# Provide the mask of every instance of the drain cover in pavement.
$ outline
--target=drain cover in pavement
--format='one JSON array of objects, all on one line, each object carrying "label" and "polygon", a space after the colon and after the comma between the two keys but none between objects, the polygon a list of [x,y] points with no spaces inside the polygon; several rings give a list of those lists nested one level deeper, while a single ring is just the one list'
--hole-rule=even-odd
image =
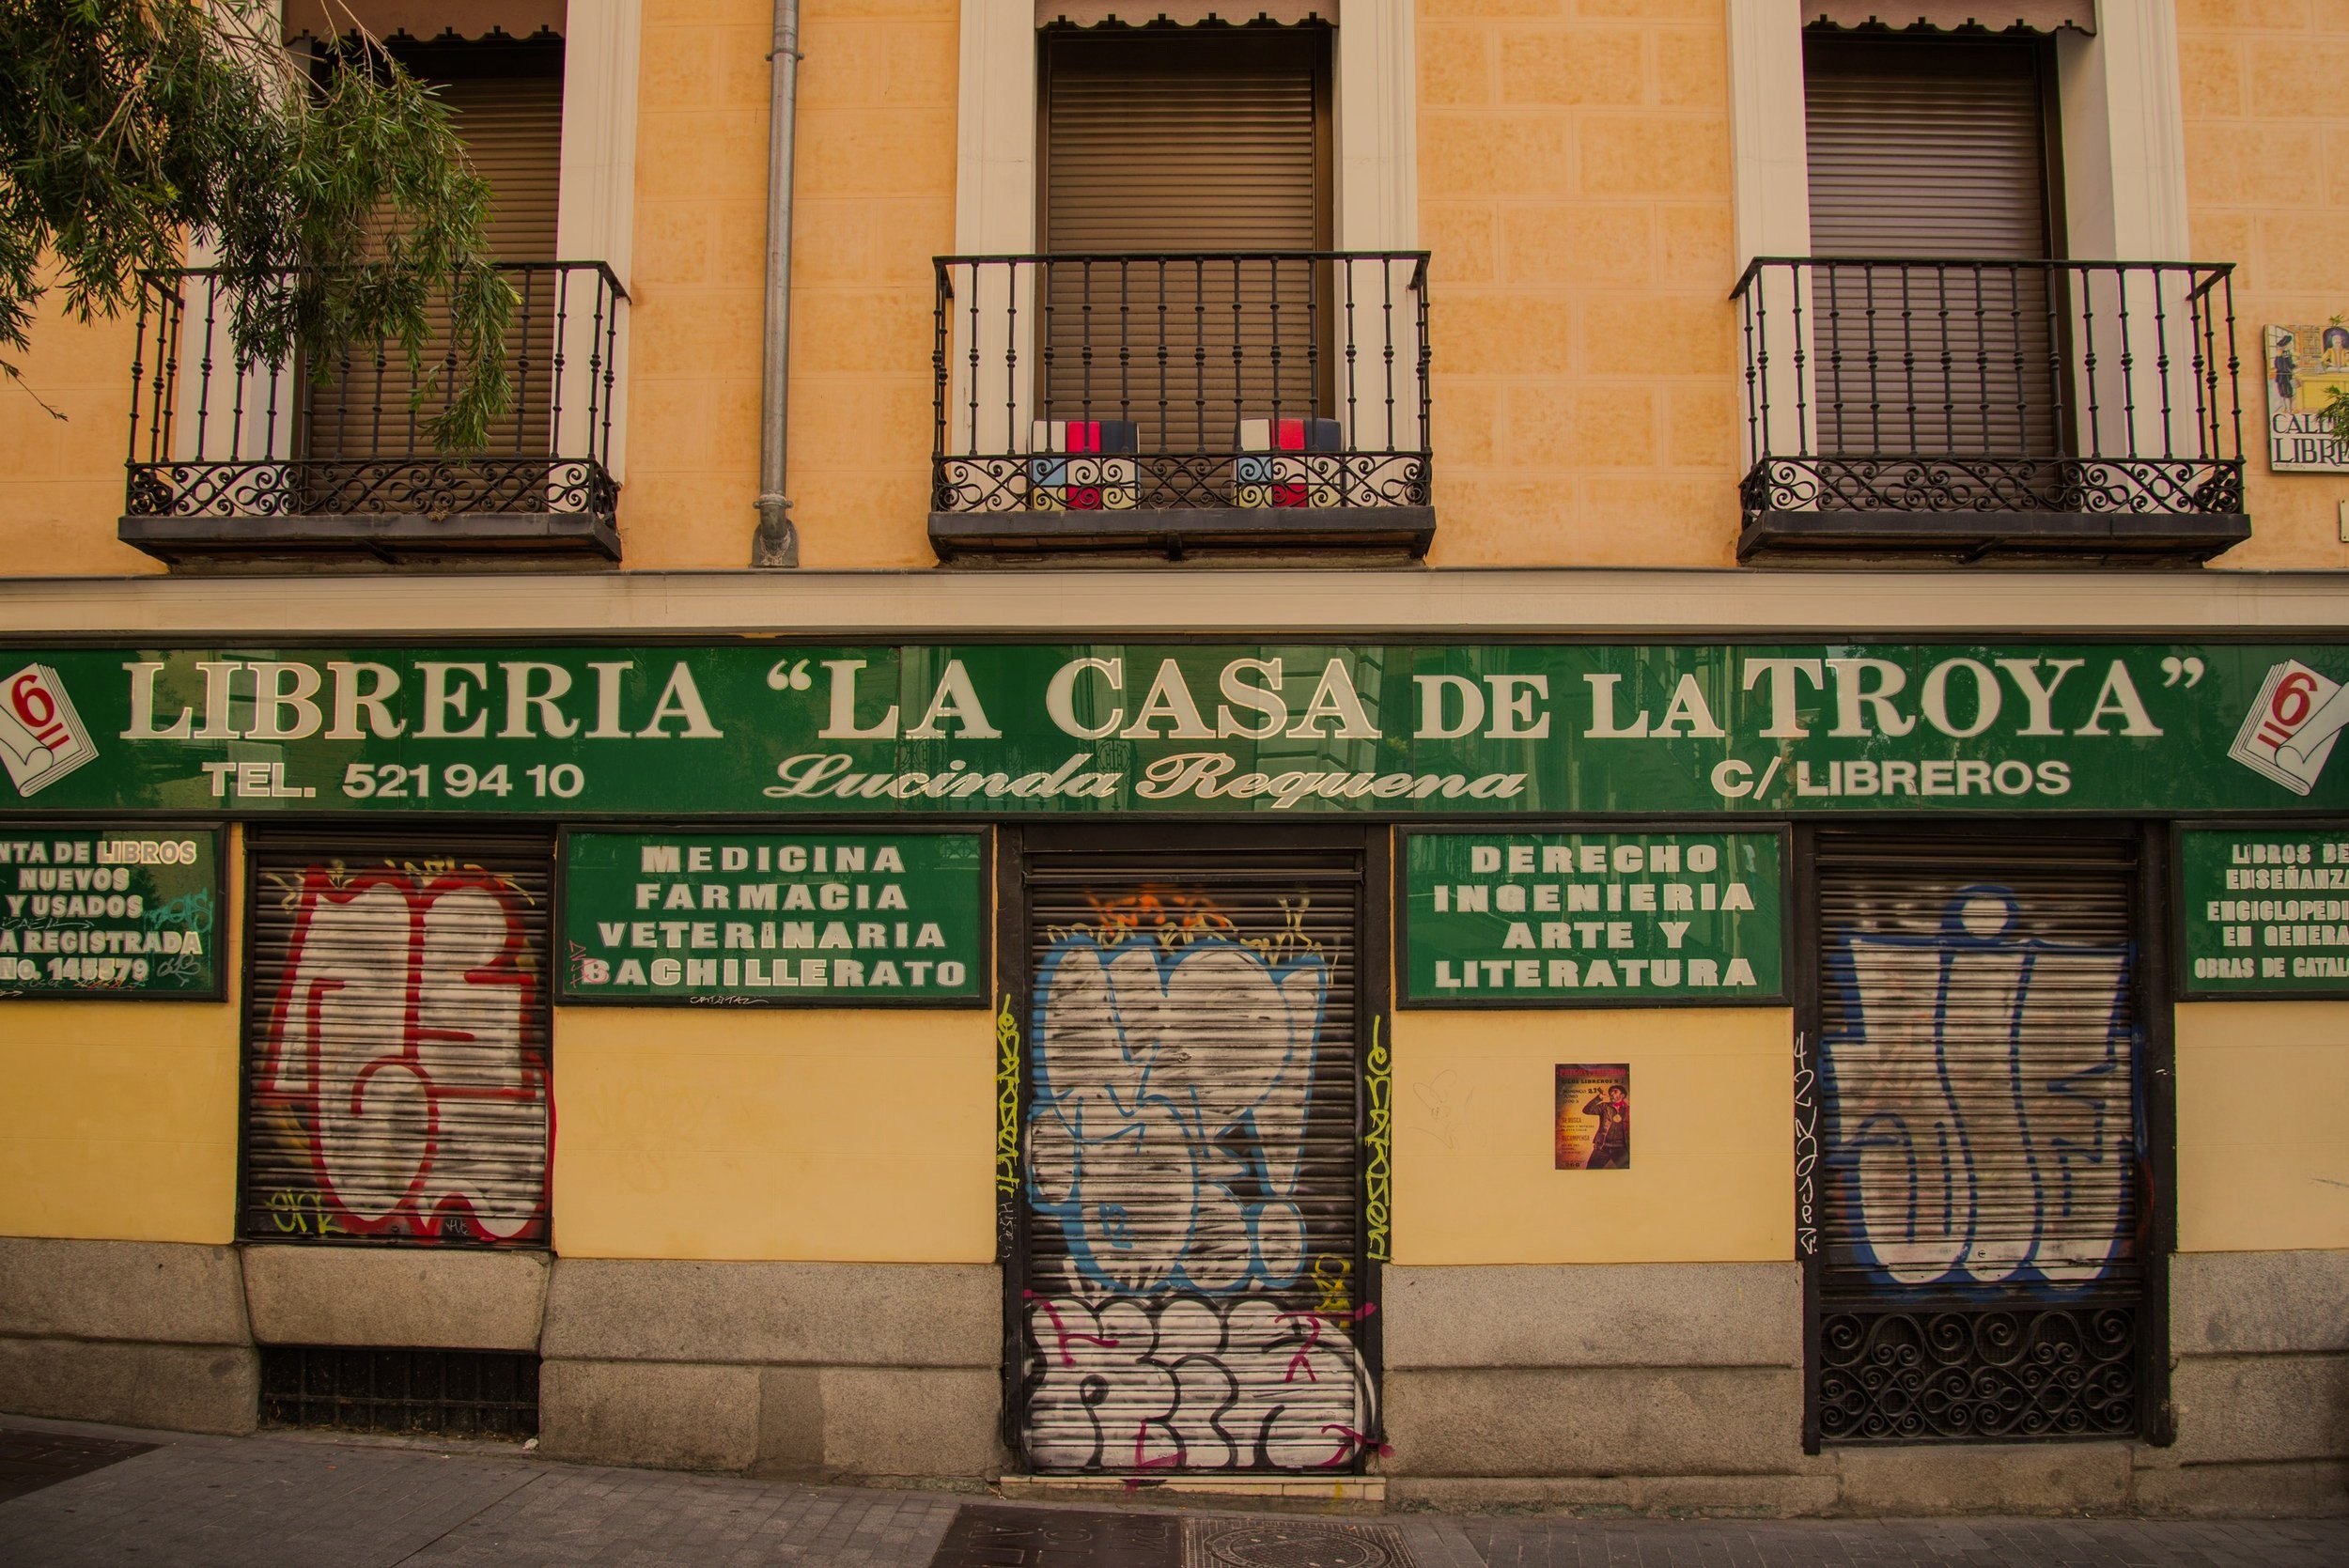
[{"label": "drain cover in pavement", "polygon": [[958,1510],[929,1568],[1183,1568],[1180,1519],[1171,1515],[1077,1510],[968,1505]]},{"label": "drain cover in pavement", "polygon": [[1191,1549],[1184,1568],[1414,1568],[1414,1560],[1398,1533],[1390,1527],[1280,1520],[1252,1522],[1196,1519],[1190,1521]]},{"label": "drain cover in pavement", "polygon": [[0,1502],[112,1465],[152,1449],[157,1445],[54,1433],[0,1428]]}]

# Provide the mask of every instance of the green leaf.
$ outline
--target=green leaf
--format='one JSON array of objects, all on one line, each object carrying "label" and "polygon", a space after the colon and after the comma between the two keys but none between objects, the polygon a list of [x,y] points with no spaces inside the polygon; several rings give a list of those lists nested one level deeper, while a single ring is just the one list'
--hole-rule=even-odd
[{"label": "green leaf", "polygon": [[242,0],[0,0],[0,370],[27,349],[36,307],[53,287],[77,317],[114,316],[131,303],[146,278],[181,268],[189,236],[203,236],[235,291],[226,329],[239,358],[329,365],[353,344],[382,338],[402,346],[418,373],[433,311],[448,310],[458,351],[435,439],[449,450],[476,449],[513,396],[504,343],[516,295],[489,267],[489,185],[468,166],[447,109],[376,41],[361,37],[323,59],[298,58],[278,42],[275,6]]}]

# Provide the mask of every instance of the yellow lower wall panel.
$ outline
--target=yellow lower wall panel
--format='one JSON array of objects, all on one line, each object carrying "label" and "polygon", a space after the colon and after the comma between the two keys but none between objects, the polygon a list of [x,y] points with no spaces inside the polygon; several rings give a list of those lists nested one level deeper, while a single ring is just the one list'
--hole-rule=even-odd
[{"label": "yellow lower wall panel", "polygon": [[993,1258],[994,1045],[991,1017],[986,1011],[568,1008],[556,1011],[552,1048],[556,1128],[552,1193],[555,1250],[569,1256],[875,1262],[987,1262]]},{"label": "yellow lower wall panel", "polygon": [[235,1204],[239,1078],[236,1008],[229,1002],[117,1002],[75,1001],[0,1002],[0,1234],[222,1244],[231,1239]]},{"label": "yellow lower wall panel", "polygon": [[2178,1246],[2184,1251],[2349,1248],[2349,1001],[2247,1001],[2184,1004],[2176,1008]]},{"label": "yellow lower wall panel", "polygon": [[[1793,1257],[1792,1014],[1781,1008],[1405,1012],[1394,1017],[1392,1073],[1394,1262],[1405,1265],[1781,1260]],[[1619,1171],[1556,1171],[1554,1164],[1555,1067],[1563,1063],[1628,1063],[1632,1107],[1630,1168]]]}]

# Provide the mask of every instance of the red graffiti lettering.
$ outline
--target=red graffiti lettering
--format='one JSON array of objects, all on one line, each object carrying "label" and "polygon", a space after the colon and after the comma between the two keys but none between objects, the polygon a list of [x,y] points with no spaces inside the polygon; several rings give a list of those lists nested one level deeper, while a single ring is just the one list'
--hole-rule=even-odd
[{"label": "red graffiti lettering", "polygon": [[315,867],[303,878],[282,978],[254,1078],[255,1095],[291,1112],[319,1191],[337,1229],[360,1235],[400,1234],[433,1239],[452,1232],[488,1243],[534,1239],[544,1233],[550,1114],[536,1006],[538,976],[521,964],[529,944],[509,887],[478,870],[428,877],[381,871],[343,878]]}]

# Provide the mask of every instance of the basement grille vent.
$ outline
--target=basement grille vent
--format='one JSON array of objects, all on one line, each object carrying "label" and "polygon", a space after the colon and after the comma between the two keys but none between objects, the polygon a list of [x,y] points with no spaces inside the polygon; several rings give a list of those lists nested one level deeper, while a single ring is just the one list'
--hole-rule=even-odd
[{"label": "basement grille vent", "polygon": [[539,1358],[527,1352],[336,1346],[263,1346],[261,1356],[260,1421],[263,1425],[402,1435],[523,1439],[537,1435]]}]

